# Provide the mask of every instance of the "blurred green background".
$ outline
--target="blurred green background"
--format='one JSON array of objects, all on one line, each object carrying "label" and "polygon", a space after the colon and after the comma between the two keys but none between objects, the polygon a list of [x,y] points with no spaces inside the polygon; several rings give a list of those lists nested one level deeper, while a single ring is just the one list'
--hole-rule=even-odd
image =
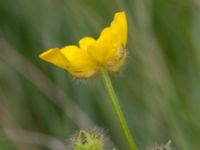
[{"label": "blurred green background", "polygon": [[144,150],[150,145],[158,143],[165,143],[171,139],[174,149],[181,150],[200,150],[200,144],[200,0],[194,0],[14,0],[0,0],[0,150],[58,150],[70,149],[71,136],[80,129],[90,129],[98,126],[105,129],[112,143],[122,150],[128,150],[119,125],[100,79],[96,79],[83,81],[75,79],[63,70],[43,61],[38,58],[38,54],[52,47],[62,47],[69,44],[76,44],[80,38],[87,35],[97,37],[101,30],[110,23],[115,12],[122,10],[126,12],[129,26],[129,36],[127,48],[128,56],[127,63],[120,73],[111,77],[128,123],[140,149]]}]

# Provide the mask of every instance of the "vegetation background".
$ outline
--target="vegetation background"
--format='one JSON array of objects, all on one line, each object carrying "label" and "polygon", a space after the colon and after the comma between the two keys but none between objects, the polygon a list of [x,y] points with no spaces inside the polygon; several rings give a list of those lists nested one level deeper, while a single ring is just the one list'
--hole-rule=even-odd
[{"label": "vegetation background", "polygon": [[127,48],[128,56],[127,62],[123,70],[118,75],[112,75],[112,79],[129,126],[134,135],[141,150],[145,150],[150,145],[158,143],[165,143],[171,138],[174,149],[181,150],[200,150],[200,144],[200,21],[200,0],[194,0],[0,0],[0,150],[60,150],[69,149],[71,136],[80,129],[88,129],[99,126],[105,128],[112,142],[121,150],[128,150],[119,125],[100,79],[81,81],[73,78],[65,71],[39,59],[38,54],[52,47],[61,47],[71,44],[76,44],[80,38],[87,35],[97,37],[102,28],[109,25],[115,12],[122,10],[126,12],[129,26],[129,36]]}]

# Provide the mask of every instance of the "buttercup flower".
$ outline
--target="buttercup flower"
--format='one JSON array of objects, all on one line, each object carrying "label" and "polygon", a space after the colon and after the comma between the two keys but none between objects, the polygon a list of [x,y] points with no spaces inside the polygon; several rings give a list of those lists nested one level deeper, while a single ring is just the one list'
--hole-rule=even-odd
[{"label": "buttercup flower", "polygon": [[127,41],[127,23],[126,16],[125,12],[119,12],[115,14],[114,18],[109,27],[104,28],[101,33],[97,40],[91,37],[85,37],[79,40],[79,46],[74,45],[70,45],[60,49],[58,48],[53,48],[48,50],[40,55],[40,58],[66,70],[72,75],[78,78],[89,78],[98,75],[100,68],[103,67],[109,71],[116,72],[120,70],[124,63],[126,58],[126,53],[125,49]]}]

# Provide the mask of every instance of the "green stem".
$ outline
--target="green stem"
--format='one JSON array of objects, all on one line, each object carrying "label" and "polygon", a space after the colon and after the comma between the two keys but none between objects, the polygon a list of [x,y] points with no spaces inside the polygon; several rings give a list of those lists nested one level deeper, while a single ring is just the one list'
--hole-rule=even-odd
[{"label": "green stem", "polygon": [[134,139],[131,134],[127,124],[124,116],[122,111],[117,97],[112,85],[112,83],[109,76],[108,72],[103,68],[101,68],[101,76],[107,91],[110,97],[111,103],[112,101],[112,106],[113,106],[119,120],[119,121],[124,133],[124,137],[125,136],[129,146],[130,150],[137,150],[137,147],[134,141]]}]

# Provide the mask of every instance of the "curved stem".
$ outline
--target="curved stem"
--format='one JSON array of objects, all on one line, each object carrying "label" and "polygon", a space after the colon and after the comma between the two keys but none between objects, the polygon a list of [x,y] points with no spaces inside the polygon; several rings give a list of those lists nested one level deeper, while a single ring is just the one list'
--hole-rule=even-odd
[{"label": "curved stem", "polygon": [[130,150],[137,150],[137,147],[134,141],[134,139],[131,134],[127,124],[124,116],[122,111],[117,97],[112,85],[112,83],[109,76],[108,72],[103,68],[101,68],[101,75],[104,85],[105,86],[108,93],[109,94],[112,105],[113,106],[119,120],[119,121],[124,133],[124,137],[125,136],[129,146]]}]

